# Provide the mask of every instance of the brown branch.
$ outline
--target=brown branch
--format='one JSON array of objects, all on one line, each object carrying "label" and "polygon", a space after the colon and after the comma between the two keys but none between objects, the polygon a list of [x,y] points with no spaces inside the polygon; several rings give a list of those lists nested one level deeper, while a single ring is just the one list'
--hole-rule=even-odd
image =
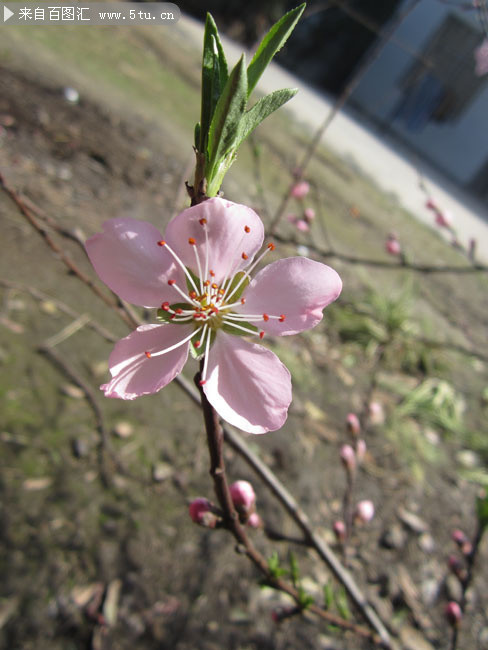
[{"label": "brown branch", "polygon": [[21,213],[38,233],[48,246],[65,265],[68,269],[93,291],[107,306],[117,311],[127,325],[134,328],[134,324],[117,299],[108,296],[84,273],[52,238],[48,232],[39,222],[32,209],[29,208],[25,202],[14,189],[7,185],[2,174],[0,174],[0,188],[4,190],[18,208]]},{"label": "brown branch", "polygon": [[[426,274],[441,273],[459,273],[463,274],[467,273],[488,272],[488,266],[480,263],[474,263],[467,266],[452,265],[434,266],[412,263],[405,260],[399,261],[381,260],[366,258],[361,258],[336,251],[332,249],[324,249],[312,243],[307,243],[306,245],[309,250],[325,259],[329,259],[334,258],[352,264],[370,266],[387,270],[409,270]],[[298,246],[303,245],[293,237],[286,237],[274,232],[273,238],[281,243],[289,245]]]},{"label": "brown branch", "polygon": [[[205,423],[211,463],[210,472],[214,482],[214,487],[224,518],[224,525],[233,535],[239,545],[239,550],[246,554],[256,567],[264,576],[266,584],[291,596],[297,605],[301,608],[300,593],[291,585],[281,578],[276,577],[269,569],[267,561],[254,546],[241,523],[232,501],[226,475],[223,451],[224,432],[217,414],[208,401],[200,383],[201,371],[195,375],[195,383],[199,392]],[[383,636],[377,636],[365,628],[333,614],[315,605],[311,605],[306,608],[328,622],[372,641],[385,647],[389,647],[389,639],[386,629]]]}]

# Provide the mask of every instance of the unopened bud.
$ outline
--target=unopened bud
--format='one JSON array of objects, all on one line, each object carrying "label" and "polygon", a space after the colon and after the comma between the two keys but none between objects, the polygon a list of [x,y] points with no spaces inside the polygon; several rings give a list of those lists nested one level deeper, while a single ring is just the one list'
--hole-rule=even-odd
[{"label": "unopened bud", "polygon": [[255,512],[252,512],[247,520],[247,524],[252,528],[256,528],[255,529],[262,527],[262,521],[259,515]]},{"label": "unopened bud", "polygon": [[366,443],[364,439],[359,439],[356,444],[356,455],[357,461],[360,465],[363,462],[366,454],[367,448]]},{"label": "unopened bud", "polygon": [[446,606],[445,611],[446,618],[453,627],[458,627],[462,619],[462,612],[460,607],[458,603],[454,601],[450,601]]},{"label": "unopened bud", "polygon": [[291,195],[293,198],[300,199],[304,198],[308,194],[310,187],[309,183],[306,181],[299,181],[292,187],[291,191]]},{"label": "unopened bud", "polygon": [[341,543],[343,543],[346,539],[346,528],[344,522],[340,520],[339,520],[335,522],[333,526],[333,530],[337,540]]},{"label": "unopened bud", "polygon": [[445,211],[440,211],[436,212],[435,223],[440,227],[450,228],[452,225],[452,219],[453,221],[452,214],[447,210],[443,210]]},{"label": "unopened bud", "polygon": [[306,208],[304,211],[304,216],[307,221],[312,221],[314,218],[315,220],[315,210],[312,208]]},{"label": "unopened bud", "polygon": [[230,487],[230,493],[233,503],[237,510],[247,514],[254,506],[256,498],[254,490],[251,484],[248,481],[240,480],[233,483]]},{"label": "unopened bud", "polygon": [[341,447],[340,454],[341,460],[348,472],[353,472],[356,467],[356,455],[354,450],[351,445],[346,444]]},{"label": "unopened bud", "polygon": [[303,232],[308,232],[310,228],[309,229],[309,225],[307,221],[303,219],[298,219],[295,223],[296,228],[300,231]]},{"label": "unopened bud", "polygon": [[361,427],[359,419],[355,413],[349,413],[346,418],[346,423],[348,431],[355,437],[359,435],[361,430]]},{"label": "unopened bud", "polygon": [[384,411],[382,405],[378,402],[374,401],[369,404],[369,415],[370,419],[373,424],[383,424],[385,419]]},{"label": "unopened bud", "polygon": [[468,555],[472,552],[473,548],[471,543],[469,539],[462,530],[458,529],[454,529],[452,533],[452,538],[453,540],[461,550],[464,555]]},{"label": "unopened bud", "polygon": [[436,203],[433,198],[429,197],[426,202],[425,206],[429,209],[436,211],[438,210],[438,207]]},{"label": "unopened bud", "polygon": [[400,243],[397,238],[388,238],[385,244],[385,248],[388,253],[393,256],[397,256],[401,255],[402,251]]},{"label": "unopened bud", "polygon": [[211,528],[215,528],[217,522],[217,518],[213,511],[213,504],[205,498],[202,497],[198,497],[191,502],[189,506],[189,513],[192,521],[200,525]]},{"label": "unopened bud", "polygon": [[374,518],[375,510],[373,502],[369,500],[363,500],[357,503],[355,513],[355,517],[359,522],[366,523],[370,522]]}]

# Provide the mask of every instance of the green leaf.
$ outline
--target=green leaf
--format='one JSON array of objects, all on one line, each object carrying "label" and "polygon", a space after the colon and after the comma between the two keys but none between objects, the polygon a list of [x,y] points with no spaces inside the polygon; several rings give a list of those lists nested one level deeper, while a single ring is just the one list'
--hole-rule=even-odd
[{"label": "green leaf", "polygon": [[277,23],[275,23],[263,39],[250,64],[247,71],[248,85],[248,96],[255,87],[259,79],[274,56],[280,50],[287,40],[297,23],[306,6],[305,3],[286,13]]},{"label": "green leaf", "polygon": [[201,129],[200,124],[199,122],[195,124],[194,133],[194,145],[197,150],[199,150],[200,146]]},{"label": "green leaf", "polygon": [[476,508],[479,524],[482,529],[486,528],[488,525],[488,490],[487,490],[484,497],[478,497],[476,503]]},{"label": "green leaf", "polygon": [[290,577],[293,585],[296,589],[299,582],[299,570],[295,555],[291,551],[289,555],[290,571]]},{"label": "green leaf", "polygon": [[278,109],[288,101],[295,96],[298,91],[297,89],[282,89],[273,92],[262,98],[249,110],[243,116],[240,123],[239,132],[238,147],[248,136],[265,118]]},{"label": "green leaf", "polygon": [[208,185],[207,192],[208,196],[215,196],[220,186],[216,187],[217,184],[214,179],[223,177],[222,169],[230,167],[229,156],[234,157],[239,131],[239,123],[244,113],[247,100],[247,77],[245,67],[245,55],[243,54],[231,73],[216,105],[210,126],[208,138],[206,176]]},{"label": "green leaf", "polygon": [[330,609],[334,602],[334,591],[332,585],[330,581],[329,581],[324,585],[323,589],[324,595],[324,609]]},{"label": "green leaf", "polygon": [[226,59],[215,22],[210,13],[207,13],[204,36],[202,64],[202,92],[201,115],[201,127],[198,142],[195,143],[197,148],[201,153],[205,152],[208,133],[215,109],[222,90],[227,82],[228,75]]},{"label": "green leaf", "polygon": [[314,598],[309,594],[300,586],[298,588],[298,595],[299,605],[302,610],[306,610],[308,607],[314,603]]},{"label": "green leaf", "polygon": [[270,573],[272,577],[277,578],[281,577],[287,573],[286,569],[280,568],[280,560],[277,552],[273,550],[273,553],[268,560],[268,568]]},{"label": "green leaf", "polygon": [[335,601],[337,609],[341,617],[347,620],[351,619],[351,613],[349,607],[345,590],[342,584],[337,590],[335,594]]}]

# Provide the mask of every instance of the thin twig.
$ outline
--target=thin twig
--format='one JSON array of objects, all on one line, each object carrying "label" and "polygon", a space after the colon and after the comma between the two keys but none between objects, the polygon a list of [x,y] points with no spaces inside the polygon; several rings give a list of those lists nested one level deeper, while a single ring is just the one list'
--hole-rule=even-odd
[{"label": "thin twig", "polygon": [[[284,485],[279,480],[269,467],[254,454],[240,435],[230,427],[224,425],[222,428],[225,439],[230,445],[248,464],[280,502],[289,515],[302,531],[309,546],[315,550],[319,556],[343,585],[354,603],[363,616],[376,631],[388,647],[389,641],[389,635],[384,625],[362,594],[350,574],[346,571],[328,545],[314,531],[307,516]],[[195,403],[201,405],[201,400],[198,393],[181,374],[176,380],[178,384]]]},{"label": "thin twig", "polygon": [[[342,253],[332,249],[324,249],[312,243],[306,245],[309,250],[324,259],[329,259],[334,258],[351,264],[369,266],[387,270],[409,270],[421,273],[429,274],[440,273],[462,273],[460,274],[483,272],[488,272],[488,266],[480,263],[474,263],[468,266],[451,265],[435,266],[420,264],[415,264],[404,260],[402,261],[381,260],[366,258],[362,258]],[[272,237],[281,243],[296,246],[303,245],[293,237],[285,237],[275,232]]]},{"label": "thin twig", "polygon": [[[240,522],[231,498],[226,475],[223,449],[224,433],[219,421],[218,415],[208,401],[200,383],[201,373],[199,372],[194,379],[199,391],[206,429],[211,462],[210,473],[214,482],[215,491],[224,515],[224,523],[235,538],[242,550],[265,577],[266,584],[290,595],[299,607],[301,606],[300,594],[296,589],[281,578],[277,578],[270,570],[267,561],[254,546]],[[368,639],[378,644],[389,645],[389,639],[387,633],[381,638],[376,637],[368,630],[329,612],[315,605],[310,605],[307,609],[330,623]]]},{"label": "thin twig", "polygon": [[119,301],[106,295],[73,261],[53,239],[47,231],[39,222],[33,211],[27,206],[25,202],[14,189],[7,185],[2,174],[0,174],[0,188],[4,190],[19,209],[22,214],[39,234],[48,246],[63,262],[67,268],[94,292],[105,304],[118,312],[126,323],[131,327],[135,326],[132,320],[121,306]]}]

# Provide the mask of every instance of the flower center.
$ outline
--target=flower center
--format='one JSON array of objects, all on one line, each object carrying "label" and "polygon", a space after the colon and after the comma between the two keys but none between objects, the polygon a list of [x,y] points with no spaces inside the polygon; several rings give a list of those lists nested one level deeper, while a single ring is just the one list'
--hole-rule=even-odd
[{"label": "flower center", "polygon": [[168,283],[183,301],[172,303],[164,301],[158,311],[158,318],[168,323],[193,325],[193,332],[175,345],[160,351],[145,351],[148,358],[164,354],[190,341],[193,355],[197,358],[205,356],[201,383],[205,383],[209,349],[219,329],[234,335],[255,335],[262,339],[265,333],[252,322],[267,322],[271,319],[285,321],[285,314],[242,314],[234,311],[236,307],[245,304],[245,299],[242,295],[250,280],[250,274],[268,252],[276,249],[273,243],[268,244],[264,252],[245,270],[238,270],[243,260],[247,260],[249,256],[244,250],[241,252],[246,236],[252,230],[248,225],[244,226],[241,239],[238,243],[236,254],[231,257],[229,266],[219,284],[215,280],[216,274],[210,267],[207,221],[204,217],[199,220],[205,237],[204,260],[200,259],[196,238],[190,236],[187,244],[193,248],[195,259],[193,270],[185,265],[177,254],[165,240],[157,241],[158,245],[166,248],[185,275],[186,287],[182,287],[173,279],[169,279]]}]

